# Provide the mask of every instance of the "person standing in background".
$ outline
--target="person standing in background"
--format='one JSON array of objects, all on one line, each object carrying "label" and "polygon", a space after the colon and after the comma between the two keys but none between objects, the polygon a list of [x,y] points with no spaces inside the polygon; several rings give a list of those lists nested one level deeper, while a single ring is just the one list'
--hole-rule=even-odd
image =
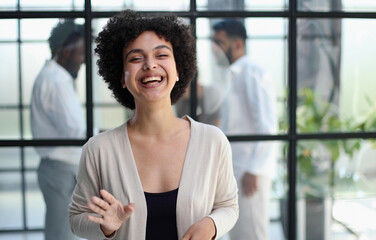
[{"label": "person standing in background", "polygon": [[[37,77],[33,87],[31,103],[31,131],[34,139],[86,139],[86,124],[80,101],[74,86],[80,67],[85,62],[84,45],[84,26],[77,24],[72,20],[62,20],[54,27],[48,40],[51,51],[52,58],[46,62]],[[78,239],[71,231],[69,223],[68,210],[72,195],[76,182],[76,175],[81,153],[81,147],[37,147],[36,150],[41,159],[38,169],[38,182],[43,195],[46,206],[45,225],[45,240],[65,240]]]},{"label": "person standing in background", "polygon": [[[214,35],[213,40],[221,52],[216,54],[219,63],[230,63],[231,81],[221,109],[221,117],[220,128],[228,135],[261,134],[276,134],[278,129],[278,122],[276,108],[276,99],[273,86],[263,70],[247,59],[246,52],[246,42],[247,34],[244,25],[239,21],[227,19],[213,25]],[[268,209],[271,181],[275,169],[276,155],[274,143],[266,142],[230,142],[233,154],[233,164],[235,176],[239,187],[239,217],[238,221],[230,233],[231,240],[264,240],[269,239],[268,234],[269,215]],[[221,60],[219,56],[226,56]]]}]

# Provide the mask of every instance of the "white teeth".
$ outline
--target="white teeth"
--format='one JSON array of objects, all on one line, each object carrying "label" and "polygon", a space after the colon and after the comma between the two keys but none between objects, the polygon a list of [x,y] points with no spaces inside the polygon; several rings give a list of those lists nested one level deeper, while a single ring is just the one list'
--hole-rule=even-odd
[{"label": "white teeth", "polygon": [[156,81],[161,81],[162,77],[161,79],[161,76],[154,76],[150,77],[147,77],[141,80],[143,81],[140,82],[145,83]]}]

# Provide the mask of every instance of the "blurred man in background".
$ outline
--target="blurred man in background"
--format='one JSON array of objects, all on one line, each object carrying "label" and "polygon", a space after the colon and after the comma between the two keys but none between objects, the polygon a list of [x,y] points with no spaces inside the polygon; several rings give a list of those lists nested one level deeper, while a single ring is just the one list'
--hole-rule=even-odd
[{"label": "blurred man in background", "polygon": [[[31,128],[34,139],[86,139],[86,126],[84,116],[79,98],[75,90],[74,81],[77,77],[80,67],[84,62],[84,26],[76,24],[73,20],[62,20],[52,29],[50,38],[48,39],[51,51],[52,59],[47,61],[36,78],[32,92],[31,107]],[[46,204],[45,227],[45,240],[62,240],[79,239],[72,234],[69,223],[68,210],[72,195],[76,182],[76,175],[81,152],[81,147],[37,147],[36,150],[41,159],[38,171],[38,182]]]},{"label": "blurred man in background", "polygon": [[[213,25],[214,34],[213,40],[216,45],[214,52],[217,57],[218,64],[230,64],[229,68],[231,75],[229,88],[222,104],[220,124],[221,129],[228,135],[261,134],[276,134],[278,129],[278,116],[276,110],[276,98],[272,84],[266,76],[265,72],[251,62],[246,55],[246,40],[247,36],[246,29],[240,21],[226,19]],[[275,144],[268,142],[231,142],[233,157],[233,166],[239,189],[239,219],[235,226],[230,233],[231,240],[269,240],[268,233],[269,216],[268,210],[271,182],[272,176],[275,170],[276,160]]]}]

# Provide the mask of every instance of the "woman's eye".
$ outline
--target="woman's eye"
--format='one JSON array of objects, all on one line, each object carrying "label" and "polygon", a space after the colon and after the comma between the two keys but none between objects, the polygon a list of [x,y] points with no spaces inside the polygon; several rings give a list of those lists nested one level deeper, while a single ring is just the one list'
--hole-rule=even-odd
[{"label": "woman's eye", "polygon": [[168,54],[166,54],[160,53],[162,54],[158,54],[157,57],[168,57]]},{"label": "woman's eye", "polygon": [[142,60],[142,57],[132,57],[131,59],[130,57],[130,62],[136,62]]}]

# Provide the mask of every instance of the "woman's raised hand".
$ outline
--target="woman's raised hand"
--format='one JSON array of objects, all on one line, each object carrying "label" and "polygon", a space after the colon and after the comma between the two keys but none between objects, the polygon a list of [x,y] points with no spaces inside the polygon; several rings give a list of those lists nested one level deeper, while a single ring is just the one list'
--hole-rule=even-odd
[{"label": "woman's raised hand", "polygon": [[91,202],[88,203],[88,207],[95,213],[101,216],[101,217],[96,216],[92,215],[88,215],[87,218],[89,220],[96,223],[99,223],[104,234],[104,235],[109,236],[119,229],[123,222],[129,218],[133,212],[135,208],[135,204],[131,203],[125,206],[112,195],[105,190],[100,190],[100,195],[104,198],[102,199],[96,196],[92,197]]}]

